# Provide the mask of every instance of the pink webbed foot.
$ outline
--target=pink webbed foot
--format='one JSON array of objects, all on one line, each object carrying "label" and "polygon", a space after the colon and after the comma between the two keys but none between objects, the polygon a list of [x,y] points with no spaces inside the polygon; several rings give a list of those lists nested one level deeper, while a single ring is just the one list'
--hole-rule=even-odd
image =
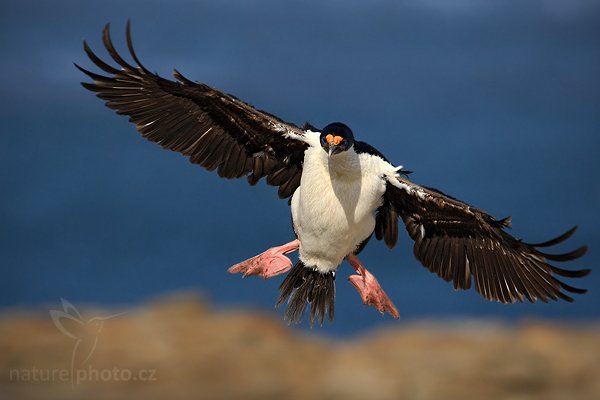
[{"label": "pink webbed foot", "polygon": [[351,255],[346,258],[359,275],[351,275],[348,279],[352,285],[356,288],[364,304],[372,306],[378,310],[382,314],[387,311],[394,318],[399,319],[400,316],[398,311],[392,302],[382,288],[375,277],[363,266],[356,256]]},{"label": "pink webbed foot", "polygon": [[292,261],[284,255],[297,250],[299,246],[299,241],[296,240],[281,246],[271,248],[256,256],[235,265],[228,269],[228,273],[243,273],[243,277],[255,275],[261,276],[265,279],[270,278],[288,271],[292,265]]}]

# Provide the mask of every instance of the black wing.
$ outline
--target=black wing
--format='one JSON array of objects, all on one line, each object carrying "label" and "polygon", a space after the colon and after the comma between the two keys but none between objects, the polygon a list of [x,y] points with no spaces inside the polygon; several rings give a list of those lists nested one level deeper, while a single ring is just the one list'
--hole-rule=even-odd
[{"label": "black wing", "polygon": [[[399,216],[393,204],[389,195],[383,197],[383,203],[376,211],[376,224],[374,232],[377,240],[383,240],[389,248],[393,248],[397,242],[398,222],[398,218]],[[389,160],[377,149],[365,142],[356,141],[354,146],[355,150],[358,154],[363,153],[373,155],[380,158],[389,163]],[[400,170],[399,173],[405,176],[413,172],[412,171]],[[363,249],[360,246],[358,253]],[[361,246],[367,245],[365,241]]]},{"label": "black wing", "polygon": [[403,220],[410,236],[414,241],[414,255],[426,267],[447,281],[452,281],[456,289],[464,290],[470,288],[473,279],[477,291],[486,299],[509,303],[523,301],[524,297],[533,302],[539,299],[544,302],[560,299],[574,301],[562,291],[585,294],[586,290],[572,287],[559,280],[556,276],[578,278],[587,275],[591,270],[566,270],[550,265],[548,261],[569,261],[583,256],[588,248],[584,246],[564,254],[549,254],[539,250],[561,243],[574,233],[576,227],[551,240],[536,244],[524,243],[503,230],[511,224],[510,217],[499,221],[487,214],[436,190],[419,186],[403,178],[398,178],[398,182],[388,183],[385,195],[386,200]]},{"label": "black wing", "polygon": [[250,184],[254,185],[262,177],[267,176],[267,183],[279,187],[278,194],[282,199],[291,196],[300,183],[303,156],[307,145],[302,141],[303,131],[295,125],[287,123],[268,113],[258,110],[234,97],[203,84],[190,81],[174,70],[176,82],[165,79],[146,69],[140,62],[134,51],[128,21],[126,34],[128,47],[136,66],[129,65],[116,51],[111,41],[108,24],[103,30],[103,41],[107,51],[121,69],[114,68],[96,56],[84,40],[84,50],[93,63],[110,76],[102,76],[86,70],[75,64],[77,68],[93,79],[93,83],[81,83],[84,87],[94,92],[119,114],[128,116],[142,136],[168,149],[179,152],[188,157],[192,163],[198,164],[211,171],[216,169],[220,176],[226,178],[237,178],[247,176]]}]

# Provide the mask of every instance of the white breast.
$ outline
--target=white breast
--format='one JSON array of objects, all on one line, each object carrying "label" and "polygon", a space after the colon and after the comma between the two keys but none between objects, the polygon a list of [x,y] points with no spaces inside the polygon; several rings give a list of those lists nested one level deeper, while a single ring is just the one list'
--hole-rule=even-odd
[{"label": "white breast", "polygon": [[382,197],[385,190],[382,168],[387,169],[391,166],[380,158],[366,154],[357,155],[352,149],[329,158],[318,144],[305,152],[301,184],[292,197],[291,209],[294,224],[300,243],[300,259],[308,266],[314,267],[323,272],[335,270],[347,255],[354,251],[373,232],[375,225],[375,211],[382,203]]}]

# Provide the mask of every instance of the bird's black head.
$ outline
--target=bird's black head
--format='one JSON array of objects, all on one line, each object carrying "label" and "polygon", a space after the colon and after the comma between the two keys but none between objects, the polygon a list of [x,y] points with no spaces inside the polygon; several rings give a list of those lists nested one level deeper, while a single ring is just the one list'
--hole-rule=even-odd
[{"label": "bird's black head", "polygon": [[343,123],[335,122],[326,126],[322,131],[320,137],[320,142],[322,147],[328,154],[330,156],[346,151],[354,145],[354,137],[350,128]]}]

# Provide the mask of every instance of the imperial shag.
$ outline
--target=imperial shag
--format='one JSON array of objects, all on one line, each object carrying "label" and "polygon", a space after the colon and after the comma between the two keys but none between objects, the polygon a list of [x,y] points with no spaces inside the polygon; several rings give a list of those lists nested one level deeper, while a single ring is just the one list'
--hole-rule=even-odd
[{"label": "imperial shag", "polygon": [[[135,65],[131,65],[118,54],[111,42],[108,24],[103,31],[103,43],[119,69],[101,60],[84,41],[84,49],[91,61],[108,75],[100,75],[75,65],[94,82],[83,84],[119,114],[127,115],[141,135],[167,149],[179,152],[195,163],[226,178],[246,178],[252,186],[264,177],[269,185],[277,186],[280,199],[289,197],[294,231],[296,239],[231,267],[228,272],[269,278],[290,271],[280,287],[279,304],[289,301],[285,317],[290,322],[300,322],[306,308],[310,307],[310,325],[317,321],[322,324],[326,314],[331,321],[334,315],[335,273],[342,262],[346,259],[358,274],[348,277],[365,303],[398,319],[399,313],[376,279],[356,257],[373,235],[391,248],[397,243],[398,219],[402,220],[410,237],[414,242],[414,255],[423,265],[460,290],[469,289],[473,283],[477,292],[487,299],[507,303],[518,301],[574,300],[565,292],[582,293],[586,291],[561,282],[557,277],[579,278],[589,274],[589,270],[567,270],[551,265],[549,261],[569,261],[581,257],[588,250],[585,246],[563,254],[549,254],[540,250],[562,242],[574,234],[575,228],[551,240],[538,244],[525,243],[504,231],[511,223],[510,218],[498,219],[436,190],[415,184],[406,179],[406,171],[394,166],[378,151],[366,143],[355,139],[352,130],[343,123],[332,123],[319,130],[307,124],[302,128],[259,110],[233,96],[188,79],[175,69],[175,81],[165,79],[145,68],[134,52],[128,22],[126,34],[128,48]],[[299,250],[299,260],[294,266],[286,254]]]}]

